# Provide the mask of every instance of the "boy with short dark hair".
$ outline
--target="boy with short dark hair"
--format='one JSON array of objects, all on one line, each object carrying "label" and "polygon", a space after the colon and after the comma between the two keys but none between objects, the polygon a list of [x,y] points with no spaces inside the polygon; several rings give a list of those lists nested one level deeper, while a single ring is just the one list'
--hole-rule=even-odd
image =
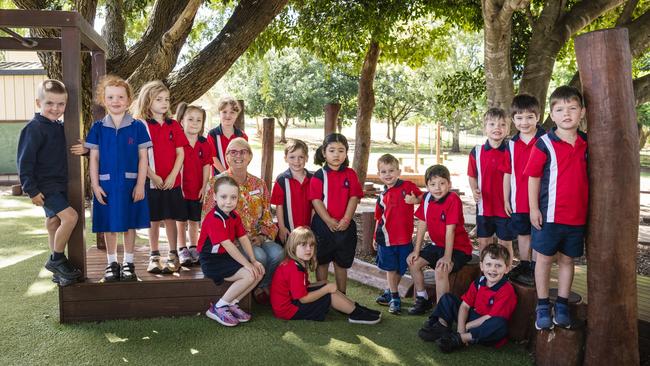
[{"label": "boy with short dark hair", "polygon": [[475,146],[470,153],[468,167],[469,182],[474,199],[477,203],[476,226],[480,251],[493,241],[492,237],[496,233],[499,244],[507,247],[510,253],[510,259],[513,255],[512,241],[515,237],[510,229],[510,221],[504,207],[503,192],[503,173],[499,168],[502,164],[506,154],[507,146],[505,140],[509,132],[509,124],[504,110],[500,108],[489,108],[483,118],[484,132],[488,140],[482,145]]},{"label": "boy with short dark hair", "polygon": [[501,168],[504,174],[503,185],[504,203],[506,214],[510,216],[511,230],[517,237],[520,261],[518,266],[512,269],[509,275],[510,279],[534,287],[534,272],[531,260],[530,239],[531,227],[530,223],[528,197],[528,177],[524,175],[524,170],[529,159],[530,153],[538,138],[546,132],[537,124],[540,114],[540,106],[536,97],[526,94],[519,94],[513,98],[511,106],[511,118],[518,132],[508,142],[506,155]]},{"label": "boy with short dark hair", "polygon": [[[505,276],[509,269],[509,264],[511,260],[509,251],[503,246],[495,244],[490,244],[483,249],[480,255],[481,260],[480,265],[483,275],[472,282],[467,292],[459,299],[456,295],[449,293],[443,294],[429,319],[419,331],[418,335],[425,341],[436,341],[442,352],[447,353],[469,344],[480,344],[499,347],[507,342],[508,322],[516,306],[517,300],[514,289]],[[455,320],[457,324],[457,332],[451,332],[451,326]]]},{"label": "boy with short dark hair", "polygon": [[379,268],[386,271],[388,288],[375,301],[381,305],[388,305],[390,314],[401,314],[401,300],[398,290],[399,283],[407,268],[407,256],[413,251],[412,238],[414,227],[413,219],[414,205],[419,203],[422,192],[413,182],[400,180],[399,161],[391,154],[383,154],[378,161],[378,176],[385,185],[384,190],[377,198],[375,213],[376,227],[374,237],[373,246],[377,252],[377,264]]},{"label": "boy with short dark hair", "polygon": [[38,85],[36,104],[41,110],[21,131],[17,152],[17,167],[23,191],[27,193],[35,205],[43,207],[46,215],[45,225],[48,233],[48,241],[51,253],[44,267],[53,273],[53,281],[63,286],[77,282],[81,275],[81,271],[73,267],[64,254],[66,245],[77,222],[78,214],[69,204],[67,196],[67,167],[66,144],[63,123],[59,119],[64,113],[67,101],[67,92],[64,84],[57,80],[47,79]]},{"label": "boy with short dark hair", "polygon": [[[416,297],[414,306],[408,310],[410,315],[420,315],[432,308],[432,300],[428,298],[424,283],[423,267],[429,265],[435,268],[436,296],[439,300],[443,294],[449,291],[449,274],[458,271],[471,259],[472,247],[467,233],[464,226],[463,205],[459,196],[451,190],[450,174],[448,169],[442,165],[435,165],[428,168],[424,174],[428,192],[414,215],[419,219],[417,227],[416,243],[413,252],[406,258],[413,280]],[[432,244],[422,248],[424,234],[428,231]]]},{"label": "boy with short dark hair", "polygon": [[[574,259],[583,255],[585,227],[587,217],[588,197],[587,152],[587,135],[577,129],[585,113],[582,95],[578,89],[568,86],[560,86],[550,96],[550,114],[557,127],[553,128],[536,142],[524,172],[528,177],[530,216],[532,228],[532,247],[537,253],[537,260],[535,268],[535,280],[538,299],[536,324],[536,329],[549,329],[556,325],[567,328],[571,326],[568,303],[574,272]],[[552,318],[549,298],[550,269],[555,257],[558,263],[558,295]]]}]

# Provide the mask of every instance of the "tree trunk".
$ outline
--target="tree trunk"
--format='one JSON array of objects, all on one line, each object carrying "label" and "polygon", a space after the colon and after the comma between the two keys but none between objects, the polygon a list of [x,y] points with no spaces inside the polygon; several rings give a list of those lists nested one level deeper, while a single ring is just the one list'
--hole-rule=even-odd
[{"label": "tree trunk", "polygon": [[386,134],[386,138],[389,140],[391,140],[391,126],[390,119],[387,119],[386,122],[386,128],[387,126]]},{"label": "tree trunk", "polygon": [[288,128],[290,119],[289,118],[285,118],[285,124],[281,123],[278,121],[279,126],[280,124],[281,131],[280,143],[285,143],[287,142],[286,137],[286,129]]},{"label": "tree trunk", "polygon": [[459,136],[460,134],[460,126],[458,122],[455,122],[453,126],[452,141],[452,145],[451,152],[457,153],[460,152]]},{"label": "tree trunk", "polygon": [[375,103],[374,89],[373,85],[380,52],[380,47],[377,41],[371,40],[370,44],[366,53],[360,76],[358,94],[358,108],[356,120],[355,150],[353,161],[353,168],[356,172],[361,183],[365,182],[367,172],[370,149],[370,139],[371,137],[370,124]]},{"label": "tree trunk", "polygon": [[645,146],[647,142],[648,137],[650,137],[650,129],[646,128],[643,127],[645,126],[638,125],[639,137],[640,137],[639,142],[639,151],[641,151]]},{"label": "tree trunk", "polygon": [[398,144],[396,140],[396,130],[398,126],[398,122],[397,124],[396,121],[392,121],[391,123],[392,131],[391,143],[396,145]]}]

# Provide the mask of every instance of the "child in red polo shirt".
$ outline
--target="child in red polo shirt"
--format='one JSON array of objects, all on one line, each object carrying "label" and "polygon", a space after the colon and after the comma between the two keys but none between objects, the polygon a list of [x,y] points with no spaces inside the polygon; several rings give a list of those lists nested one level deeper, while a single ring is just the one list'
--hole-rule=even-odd
[{"label": "child in red polo shirt", "polygon": [[347,153],[349,148],[347,140],[342,134],[332,133],[326,137],[321,147],[316,152],[314,162],[324,167],[315,172],[310,182],[310,198],[316,213],[313,217],[311,227],[317,239],[318,247],[318,258],[317,281],[327,280],[329,263],[334,262],[335,275],[337,288],[345,294],[347,282],[347,270],[353,263],[357,241],[357,231],[353,216],[358,203],[363,194],[356,172],[348,167],[349,163]]},{"label": "child in red polo shirt", "polygon": [[[491,244],[484,248],[480,255],[481,260],[480,265],[483,275],[475,280],[470,286],[468,290],[460,299],[454,294],[446,293],[441,297],[435,309],[428,320],[417,334],[425,341],[436,341],[442,353],[448,353],[465,345],[476,344],[499,347],[507,343],[508,322],[517,304],[517,298],[513,287],[504,276],[508,271],[511,260],[509,251],[505,247],[495,244]],[[451,332],[451,324],[457,321],[457,332]]]},{"label": "child in red polo shirt", "polygon": [[305,169],[305,165],[308,155],[308,147],[303,141],[295,139],[290,139],[285,146],[285,160],[289,167],[288,169],[277,177],[273,188],[270,203],[276,206],[276,215],[279,228],[279,238],[282,243],[285,243],[289,233],[297,227],[310,225],[312,214],[312,204],[309,198],[309,186],[312,173]]},{"label": "child in red polo shirt", "polygon": [[317,268],[316,255],[316,239],[313,232],[307,227],[303,226],[297,228],[290,233],[285,248],[285,259],[275,270],[271,286],[271,303],[274,315],[278,318],[288,320],[305,320],[324,321],[330,307],[348,315],[349,323],[366,324],[375,324],[381,321],[381,315],[379,311],[369,309],[351,300],[338,290],[335,284],[323,280],[310,285],[308,271]]},{"label": "child in red polo shirt", "polygon": [[[206,138],[202,137],[205,121],[206,113],[204,109],[200,107],[181,102],[178,106],[176,115],[182,126],[189,143],[184,146],[184,154],[183,167],[181,173],[183,194],[186,207],[187,221],[176,221],[178,234],[178,251],[181,266],[188,266],[198,263],[199,257],[197,246],[198,235],[201,218],[202,202],[208,188],[208,181],[210,177],[211,155],[211,148]],[[187,248],[186,232],[189,232],[190,248]]]},{"label": "child in red polo shirt", "polygon": [[490,108],[483,117],[484,131],[487,137],[486,144],[478,145],[471,150],[469,158],[468,169],[469,182],[474,198],[477,203],[477,210],[476,223],[479,251],[492,242],[495,232],[498,239],[498,243],[507,247],[513,258],[512,241],[515,237],[510,229],[510,220],[505,210],[504,203],[503,183],[504,173],[500,169],[506,156],[507,148],[506,138],[509,132],[509,124],[504,110],[499,108]]},{"label": "child in red polo shirt", "polygon": [[[585,112],[582,95],[575,87],[563,86],[556,89],[550,97],[551,118],[557,126],[539,139],[535,144],[524,172],[528,177],[530,216],[532,231],[532,247],[537,253],[537,262],[535,268],[535,280],[538,299],[536,329],[552,329],[553,324],[563,327],[571,327],[571,321],[568,308],[568,301],[574,274],[574,258],[583,256],[585,226],[587,217],[588,197],[587,152],[587,135],[577,130]],[[558,295],[552,319],[549,298],[549,280],[551,265],[555,258],[558,263]]]},{"label": "child in red polo shirt", "polygon": [[529,158],[530,153],[538,138],[546,132],[537,125],[540,114],[540,106],[536,97],[526,94],[519,94],[513,98],[511,106],[511,114],[512,120],[518,132],[508,142],[506,155],[501,167],[504,174],[503,185],[505,213],[510,216],[511,230],[517,237],[520,261],[518,266],[512,269],[509,274],[509,278],[529,286],[534,286],[534,273],[531,261],[530,238],[531,229],[529,213],[528,196],[528,177],[524,175],[524,170]]},{"label": "child in red polo shirt", "polygon": [[[439,300],[443,293],[449,292],[449,274],[458,271],[471,259],[472,247],[464,223],[463,208],[461,199],[456,193],[451,191],[450,172],[444,165],[435,165],[428,168],[425,173],[425,179],[428,191],[415,213],[418,220],[416,240],[414,250],[406,259],[413,279],[416,296],[415,305],[409,309],[409,315],[420,315],[432,308],[432,300],[428,298],[428,294],[424,286],[423,267],[428,265],[435,268],[436,295]],[[428,231],[432,244],[422,248],[424,235]]]},{"label": "child in red polo shirt", "polygon": [[[262,264],[255,259],[252,246],[239,216],[235,211],[239,197],[239,186],[233,178],[228,176],[223,176],[216,179],[214,187],[216,205],[206,216],[202,224],[201,233],[198,243],[201,268],[205,277],[212,279],[218,287],[224,280],[232,282],[228,289],[216,303],[212,304],[206,312],[207,316],[223,325],[231,327],[250,320],[252,316],[239,308],[238,303],[243,297],[255,288],[264,275],[265,270]],[[236,239],[239,243],[250,260],[246,257],[235,244]]]},{"label": "child in red polo shirt", "polygon": [[419,203],[422,192],[413,182],[400,180],[399,162],[392,154],[385,154],[378,159],[378,176],[385,185],[384,190],[377,198],[375,210],[376,229],[374,236],[373,246],[377,253],[377,264],[380,269],[386,271],[388,288],[375,301],[381,305],[388,305],[390,314],[401,314],[401,301],[398,290],[399,283],[407,268],[407,256],[413,251],[412,238],[414,226],[413,222],[414,204]]},{"label": "child in red polo shirt", "polygon": [[228,95],[219,100],[218,104],[218,108],[220,115],[220,125],[209,131],[208,136],[208,140],[212,148],[213,154],[213,160],[214,174],[216,175],[228,169],[228,165],[226,159],[226,150],[231,140],[238,137],[241,137],[248,141],[248,136],[240,129],[234,125],[238,117],[241,112],[241,108],[238,101]]},{"label": "child in red polo shirt", "polygon": [[[184,153],[184,147],[188,141],[182,128],[178,122],[170,118],[170,102],[169,89],[159,80],[146,83],[141,89],[134,108],[136,117],[146,121],[145,125],[153,143],[153,147],[149,149],[149,167],[147,176],[150,180],[148,195],[151,224],[149,231],[150,255],[150,261],[147,271],[151,273],[161,273],[170,274],[180,270],[180,264],[177,251],[177,232],[176,221],[185,221],[187,216],[185,203],[182,192],[180,171],[183,165]],[[169,247],[169,255],[163,267],[161,263],[159,248],[160,221],[164,221]]]}]

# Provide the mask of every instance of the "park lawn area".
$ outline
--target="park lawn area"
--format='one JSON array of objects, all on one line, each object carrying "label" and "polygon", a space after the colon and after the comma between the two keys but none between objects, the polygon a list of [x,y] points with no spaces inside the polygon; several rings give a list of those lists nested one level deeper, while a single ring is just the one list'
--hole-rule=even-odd
[{"label": "park lawn area", "polygon": [[[233,328],[226,328],[200,314],[189,317],[112,321],[63,325],[58,323],[58,296],[56,287],[50,281],[50,274],[42,268],[48,253],[42,210],[33,206],[28,198],[8,196],[5,189],[0,199],[0,282],[2,325],[0,365],[22,365],[45,364],[51,365],[124,364],[140,365],[161,363],[168,364],[320,364],[335,365],[344,364],[377,365],[394,364],[421,365],[475,365],[484,364],[517,365],[532,364],[532,359],[523,346],[510,344],[499,350],[478,346],[449,355],[441,354],[433,344],[422,342],[415,333],[426,317],[391,316],[384,307],[383,321],[376,326],[350,325],[345,316],[332,311],[325,322],[296,321],[290,322],[275,319],[269,308],[255,305],[252,322]],[[348,291],[351,297],[374,308],[380,308],[373,303],[377,290],[352,282]],[[93,236],[88,235],[88,243],[94,242]]]}]

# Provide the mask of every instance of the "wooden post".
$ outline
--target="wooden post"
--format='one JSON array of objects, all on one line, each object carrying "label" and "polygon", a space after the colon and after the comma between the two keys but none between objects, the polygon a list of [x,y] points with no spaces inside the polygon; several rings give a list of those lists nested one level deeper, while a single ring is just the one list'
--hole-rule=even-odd
[{"label": "wooden post", "polygon": [[639,217],[639,185],[640,165],[638,143],[639,139],[633,91],[628,33],[627,28],[617,28],[587,33],[576,38],[575,43],[576,56],[587,109],[589,140],[589,221],[587,237],[588,270],[588,317],[585,365],[639,365],[637,294],[635,266]]},{"label": "wooden post", "polygon": [[235,127],[243,131],[245,130],[245,109],[244,100],[237,100],[240,106],[240,112],[234,124]]},{"label": "wooden post", "polygon": [[[549,330],[539,331],[536,336],[535,347],[535,364],[539,366],[553,366],[557,365],[578,366],[582,364],[584,349],[584,326],[580,325],[571,329],[566,329],[559,327]],[[605,363],[600,365],[607,365]]]},{"label": "wooden post", "polygon": [[535,319],[535,310],[537,303],[537,294],[534,286],[527,286],[514,281],[510,281],[513,287],[517,296],[517,304],[509,323],[509,338],[514,341],[520,341],[529,340],[535,333],[534,323]]},{"label": "wooden post", "polygon": [[341,104],[337,103],[327,103],[324,107],[325,122],[324,123],[324,138],[328,135],[337,131],[337,126],[338,116],[341,108]]},{"label": "wooden post", "polygon": [[415,160],[414,165],[414,171],[415,173],[419,173],[418,169],[419,159],[419,131],[419,124],[416,120],[415,129],[415,135],[414,156]]},{"label": "wooden post", "polygon": [[[81,104],[81,40],[80,31],[73,27],[63,27],[61,31],[62,57],[62,70],[63,80],[68,92],[68,99],[64,117],[65,135],[67,143],[75,143],[82,137]],[[68,164],[68,199],[71,206],[78,214],[79,218],[76,225],[71,234],[68,245],[68,256],[72,264],[82,271],[82,279],[86,273],[84,233],[84,171],[81,158],[72,154],[67,154]]]},{"label": "wooden post", "polygon": [[[102,52],[93,52],[92,55],[91,67],[92,79],[92,93],[93,99],[92,112],[94,121],[102,119],[105,115],[105,110],[100,104],[96,103],[96,87],[101,79],[106,73],[106,67],[105,54]],[[106,249],[106,246],[103,233],[96,233],[96,245],[98,249]]]},{"label": "wooden post", "polygon": [[261,177],[265,182],[268,188],[271,188],[272,181],[274,154],[274,130],[275,118],[263,118],[262,145],[262,156]]},{"label": "wooden post", "polygon": [[443,163],[441,155],[441,140],[442,142],[441,135],[441,125],[440,121],[437,121],[436,126],[437,131],[436,134],[436,162],[437,164],[441,164]]},{"label": "wooden post", "polygon": [[365,255],[375,255],[376,251],[374,250],[372,245],[374,238],[375,225],[374,212],[370,211],[366,212],[362,212],[361,215],[362,235],[361,242],[362,244],[360,248],[358,247],[357,251],[362,253]]}]

